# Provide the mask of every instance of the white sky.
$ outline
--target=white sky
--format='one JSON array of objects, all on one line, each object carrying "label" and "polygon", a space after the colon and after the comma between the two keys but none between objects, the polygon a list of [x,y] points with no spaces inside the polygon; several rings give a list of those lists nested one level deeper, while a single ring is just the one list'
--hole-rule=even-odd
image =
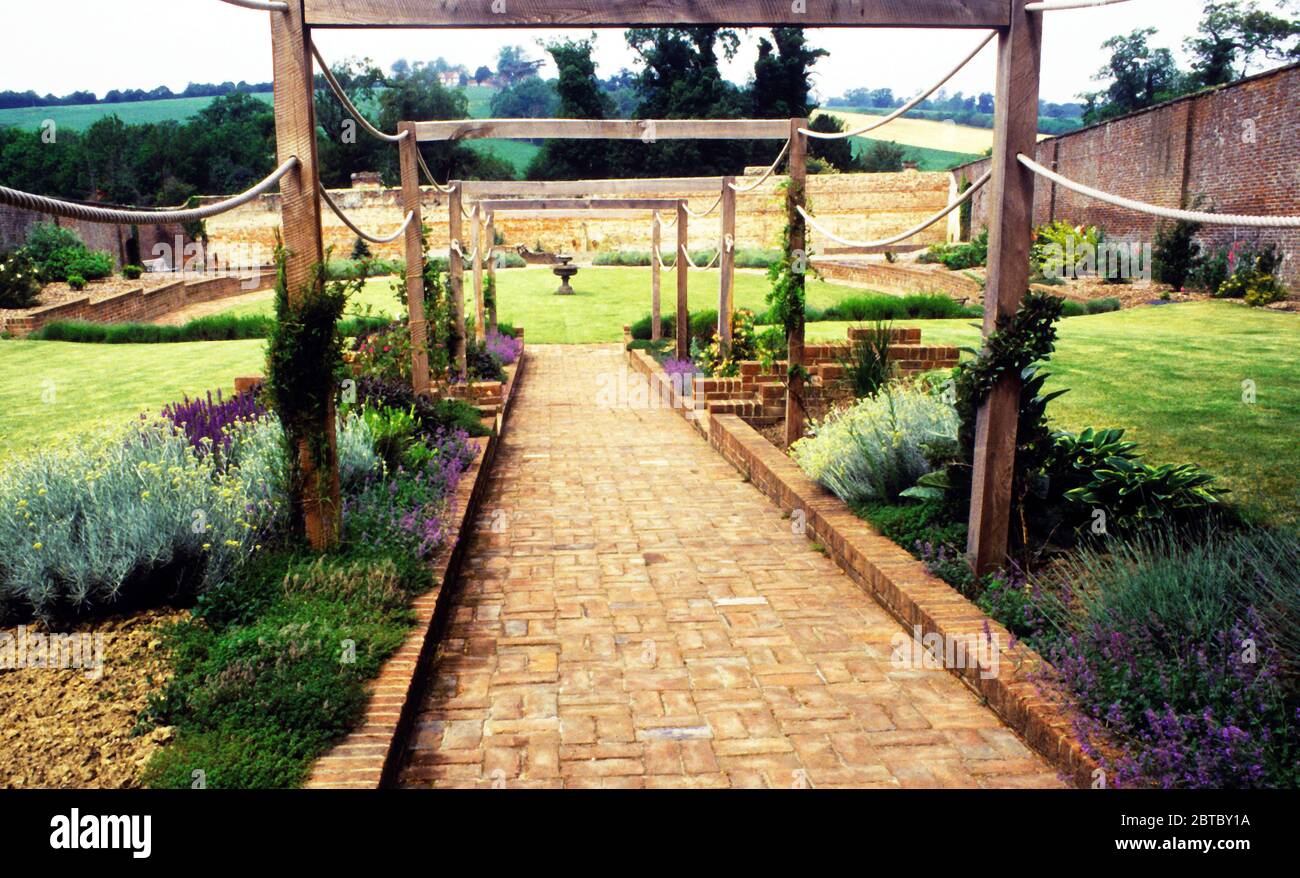
[{"label": "white sky", "polygon": [[[164,84],[179,92],[189,82],[266,81],[271,79],[269,15],[210,0],[0,0],[0,29],[7,45],[0,55],[0,88],[61,95],[75,90],[150,89]],[[911,95],[930,84],[981,39],[977,31],[825,29],[809,31],[811,43],[832,52],[816,66],[818,93],[825,99],[857,86],[892,87],[898,95]],[[1182,40],[1195,31],[1202,0],[1134,0],[1117,6],[1050,13],[1046,17],[1042,96],[1049,101],[1073,101],[1079,92],[1097,88],[1090,78],[1106,59],[1099,45],[1110,36],[1150,25],[1161,29],[1153,45],[1172,48],[1182,63]],[[441,56],[475,70],[481,63],[493,68],[499,46],[518,43],[540,58],[536,40],[564,35],[583,36],[590,30],[563,31],[513,30],[444,31],[432,30],[324,30],[317,32],[317,45],[331,63],[346,56],[370,57],[386,69],[395,59],[428,60]],[[598,36],[597,59],[602,77],[634,65],[619,30],[604,30]],[[993,91],[994,54],[991,46],[949,84],[949,91]],[[758,30],[747,37],[740,55],[724,72],[742,84],[752,71]],[[1261,7],[1281,11],[1283,0],[1263,0]]]}]

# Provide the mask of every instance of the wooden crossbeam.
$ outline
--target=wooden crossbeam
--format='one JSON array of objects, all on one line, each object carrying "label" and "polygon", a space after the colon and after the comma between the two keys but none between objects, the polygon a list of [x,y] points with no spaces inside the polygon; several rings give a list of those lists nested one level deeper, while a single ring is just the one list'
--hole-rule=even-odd
[{"label": "wooden crossbeam", "polygon": [[788,119],[657,120],[520,119],[467,119],[443,121],[422,121],[414,123],[419,141],[453,141],[490,138],[497,139],[567,139],[642,140],[649,143],[667,140],[698,139],[750,140],[761,139],[784,140],[789,136]]},{"label": "wooden crossbeam", "polygon": [[1004,27],[1010,21],[1008,0],[752,0],[507,0],[304,0],[307,25],[315,27],[412,27],[451,28],[671,26],[693,24],[737,26],[873,27]]},{"label": "wooden crossbeam", "polygon": [[493,199],[480,201],[479,206],[483,211],[500,213],[524,211],[537,212],[581,212],[581,216],[590,212],[675,210],[682,199],[556,199]]}]

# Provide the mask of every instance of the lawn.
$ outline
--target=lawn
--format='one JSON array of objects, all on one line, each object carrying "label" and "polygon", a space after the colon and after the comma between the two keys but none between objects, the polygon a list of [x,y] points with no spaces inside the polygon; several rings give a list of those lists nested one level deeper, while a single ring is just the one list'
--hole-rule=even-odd
[{"label": "lawn", "polygon": [[0,342],[0,459],[12,452],[38,447],[48,435],[115,424],[146,410],[154,411],[187,393],[192,396],[216,388],[233,389],[234,378],[264,372],[264,340],[166,344],[112,345],[6,340]]},{"label": "lawn", "polygon": [[[553,294],[560,283],[549,268],[510,269],[497,272],[499,291],[499,320],[526,328],[528,342],[536,344],[578,344],[620,341],[623,327],[650,313],[650,268],[584,267],[572,283],[577,295],[562,297]],[[348,313],[403,314],[392,291],[393,281],[390,277],[370,280],[362,294],[348,303]],[[738,271],[736,277],[736,305],[760,312],[766,310],[765,297],[770,284],[762,272]],[[717,308],[718,271],[693,273],[690,279],[690,310]],[[814,280],[808,286],[808,303],[823,308],[851,295],[865,294],[863,290]],[[670,270],[662,275],[662,314],[675,314],[676,275]],[[274,305],[269,297],[263,301],[247,304],[223,313],[244,314],[271,314]],[[467,314],[473,314],[471,274],[466,272]]]},{"label": "lawn", "polygon": [[[1300,384],[1295,381],[1294,355],[1300,348],[1300,317],[1220,301],[1159,306],[1069,319],[1061,322],[1058,349],[1050,364],[1053,377],[1048,388],[1071,390],[1051,404],[1052,416],[1062,428],[1077,430],[1085,426],[1124,427],[1154,463],[1194,462],[1223,477],[1237,504],[1283,520],[1300,520]],[[923,342],[972,346],[979,338],[971,320],[911,322],[923,328]],[[808,325],[809,340],[843,339],[848,323],[821,323]],[[1243,403],[1243,381],[1254,381],[1256,403]]]},{"label": "lawn", "polygon": [[[111,104],[96,104],[0,109],[0,127],[18,126],[27,129],[39,129],[47,119],[53,119],[60,128],[72,130],[84,130],[103,118],[115,115],[127,124],[156,123],[166,121],[184,121],[195,116],[213,101],[213,97],[191,97]],[[253,94],[252,96],[269,104],[274,100],[271,92]]]}]

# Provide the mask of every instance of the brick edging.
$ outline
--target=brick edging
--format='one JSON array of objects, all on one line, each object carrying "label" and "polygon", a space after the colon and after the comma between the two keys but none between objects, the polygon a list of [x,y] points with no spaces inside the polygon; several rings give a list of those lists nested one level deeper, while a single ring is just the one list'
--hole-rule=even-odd
[{"label": "brick edging", "polygon": [[736,414],[712,414],[682,405],[666,373],[654,358],[639,350],[627,352],[630,367],[645,375],[672,404],[721,455],[785,513],[803,512],[807,536],[821,545],[842,570],[910,631],[918,627],[922,634],[967,641],[991,634],[1000,648],[996,675],[984,677],[979,667],[948,669],[984,700],[1000,719],[1067,779],[1080,787],[1090,786],[1097,763],[1085,753],[1073,731],[1069,713],[1044,695],[1041,685],[1031,677],[1046,661],[949,585],[928,572],[920,561],[851,512],[845,503],[807,477],[792,460]]},{"label": "brick edging", "polygon": [[371,695],[363,724],[314,763],[303,788],[332,788],[378,789],[392,784],[399,773],[411,724],[428,682],[428,673],[451,613],[456,580],[469,545],[492,466],[508,422],[508,417],[528,357],[525,349],[504,386],[502,406],[494,418],[494,435],[472,439],[482,451],[461,480],[455,495],[455,505],[459,512],[448,550],[441,552],[432,566],[433,587],[412,601],[411,608],[417,619],[402,645],[384,664],[378,677],[371,683]]}]

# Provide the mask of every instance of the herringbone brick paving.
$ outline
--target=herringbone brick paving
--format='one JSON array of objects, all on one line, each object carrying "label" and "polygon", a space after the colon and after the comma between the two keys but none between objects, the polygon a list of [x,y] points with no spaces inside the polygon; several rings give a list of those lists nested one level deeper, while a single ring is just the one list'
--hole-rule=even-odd
[{"label": "herringbone brick paving", "polygon": [[609,405],[611,389],[624,380],[625,362],[617,346],[531,347],[527,373],[489,484],[483,515],[465,562],[453,617],[409,741],[401,783],[410,787],[1029,787],[1062,785],[1054,772],[948,671],[901,669],[891,662],[891,639],[902,627],[862,591],[672,411]]}]

